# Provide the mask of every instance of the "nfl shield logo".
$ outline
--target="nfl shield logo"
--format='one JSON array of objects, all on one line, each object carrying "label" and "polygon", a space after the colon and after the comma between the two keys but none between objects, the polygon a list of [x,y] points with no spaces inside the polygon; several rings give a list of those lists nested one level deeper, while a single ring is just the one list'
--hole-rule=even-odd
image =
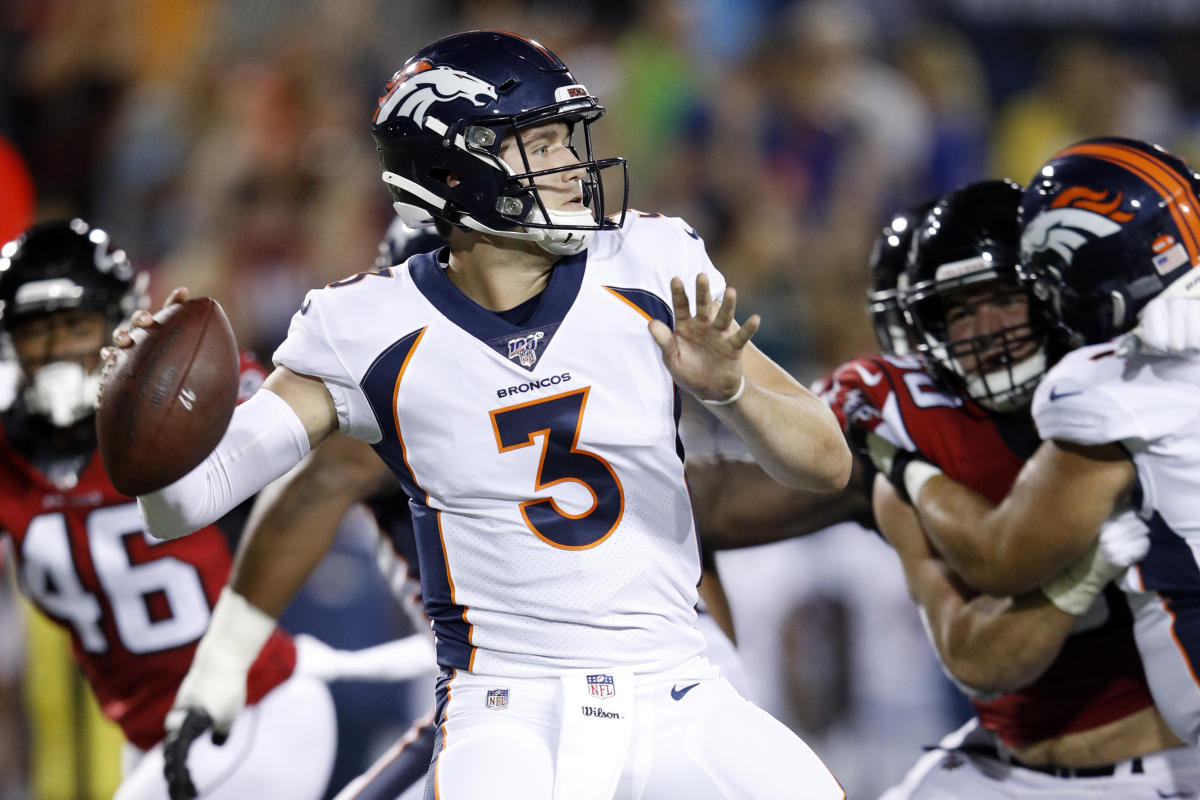
[{"label": "nfl shield logo", "polygon": [[613,677],[606,674],[586,675],[590,694],[597,697],[604,698],[610,697],[615,695],[615,687]]},{"label": "nfl shield logo", "polygon": [[487,692],[486,707],[490,709],[503,710],[507,708],[509,691],[508,689],[494,689]]},{"label": "nfl shield logo", "polygon": [[516,359],[525,369],[531,369],[537,360],[537,351],[538,345],[545,337],[545,331],[538,331],[507,340],[507,350],[509,359]]}]

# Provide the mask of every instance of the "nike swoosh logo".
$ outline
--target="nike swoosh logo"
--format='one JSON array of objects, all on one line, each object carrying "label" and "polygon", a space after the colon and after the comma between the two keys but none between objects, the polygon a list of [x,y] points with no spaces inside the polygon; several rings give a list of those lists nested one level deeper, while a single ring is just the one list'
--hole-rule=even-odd
[{"label": "nike swoosh logo", "polygon": [[673,687],[670,694],[673,700],[678,701],[682,699],[689,691],[699,685],[698,683],[694,683],[680,689],[674,686]]},{"label": "nike swoosh logo", "polygon": [[852,364],[853,367],[867,386],[874,386],[880,382],[883,377],[883,373],[874,373],[857,364]]},{"label": "nike swoosh logo", "polygon": [[301,314],[306,316],[311,306],[311,298],[307,298],[302,305],[300,309]]},{"label": "nike swoosh logo", "polygon": [[1083,390],[1072,391],[1068,392],[1057,392],[1056,389],[1052,388],[1049,395],[1049,400],[1052,402],[1063,398],[1082,394]]}]

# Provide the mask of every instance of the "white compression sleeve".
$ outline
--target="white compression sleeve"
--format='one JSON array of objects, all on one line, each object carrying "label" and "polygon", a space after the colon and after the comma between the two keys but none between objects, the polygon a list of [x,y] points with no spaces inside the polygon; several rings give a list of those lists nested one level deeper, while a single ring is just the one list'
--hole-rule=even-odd
[{"label": "white compression sleeve", "polygon": [[298,463],[310,450],[309,440],[303,424],[289,404],[268,389],[262,389],[235,410],[228,429],[214,450],[200,465],[176,482],[156,492],[138,497],[139,510],[148,531],[160,539],[174,539],[212,523]]}]

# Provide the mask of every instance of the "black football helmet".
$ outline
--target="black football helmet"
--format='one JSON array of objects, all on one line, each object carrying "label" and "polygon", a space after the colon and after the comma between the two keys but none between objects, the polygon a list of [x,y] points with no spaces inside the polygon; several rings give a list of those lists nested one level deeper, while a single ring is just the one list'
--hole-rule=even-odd
[{"label": "black football helmet", "polygon": [[869,288],[867,296],[867,307],[883,354],[908,355],[913,351],[910,333],[899,300],[898,284],[904,272],[913,234],[935,201],[931,199],[894,215],[875,240],[869,259]]},{"label": "black football helmet", "polygon": [[1095,138],[1080,142],[1055,154],[1038,172],[1021,199],[1020,277],[1031,289],[1037,311],[1068,348],[1105,342],[1135,327],[1140,311],[1150,300],[1200,264],[1200,175],[1189,165],[1158,146],[1122,138]]},{"label": "black football helmet", "polygon": [[[535,41],[504,31],[472,31],[446,37],[418,51],[391,78],[380,97],[373,119],[373,133],[384,172],[382,177],[392,193],[397,213],[410,225],[439,219],[461,228],[533,241],[556,255],[582,251],[594,231],[617,228],[624,220],[605,219],[601,170],[620,166],[624,183],[623,210],[628,202],[628,177],[624,158],[594,159],[589,126],[606,111],[556,55]],[[499,155],[505,138],[527,128],[554,122],[564,122],[575,137],[582,126],[584,152],[578,163],[533,172],[520,137],[516,136],[525,170],[516,173]],[[586,208],[577,212],[549,211],[533,183],[536,178],[567,171],[582,171],[582,196]],[[451,172],[460,180],[453,187],[446,181]]]},{"label": "black football helmet", "polygon": [[1035,388],[1048,366],[1043,327],[1028,321],[983,333],[952,338],[946,312],[971,307],[985,301],[995,304],[1027,303],[1027,298],[1017,276],[1018,242],[1017,213],[1022,194],[1021,187],[1010,180],[991,180],[971,184],[942,196],[928,213],[913,236],[900,301],[916,334],[918,350],[932,376],[947,391],[968,396],[988,410],[1001,413],[1021,412],[1027,407]]},{"label": "black football helmet", "polygon": [[[103,313],[109,332],[148,302],[146,273],[136,273],[125,251],[115,246],[106,232],[79,219],[40,223],[0,248],[0,326],[9,349],[13,328],[28,318],[81,307]],[[22,397],[28,412],[49,418],[53,424],[65,428],[93,412],[100,368],[88,373],[76,362],[54,362],[39,368],[33,375],[23,375]]]}]

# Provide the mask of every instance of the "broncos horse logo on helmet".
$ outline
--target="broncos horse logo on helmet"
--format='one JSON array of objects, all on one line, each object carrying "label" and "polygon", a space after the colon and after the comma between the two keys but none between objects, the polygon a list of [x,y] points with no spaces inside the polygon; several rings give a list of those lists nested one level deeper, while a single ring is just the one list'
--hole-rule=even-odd
[{"label": "broncos horse logo on helmet", "polygon": [[1191,166],[1160,147],[1130,139],[1098,138],[1085,140],[1058,152],[1041,168],[1021,200],[1021,256],[1018,268],[1022,281],[1031,288],[1037,312],[1060,335],[1066,348],[1105,342],[1133,328],[1142,307],[1200,262],[1200,175]]},{"label": "broncos horse logo on helmet", "polygon": [[[624,158],[594,159],[589,126],[606,111],[554,53],[528,38],[502,31],[470,31],[441,39],[415,53],[389,81],[376,110],[372,129],[383,170],[382,178],[392,193],[397,214],[410,225],[436,220],[461,229],[532,241],[551,253],[563,255],[581,252],[595,231],[619,228],[624,219],[606,219],[601,169],[620,168],[624,185],[623,209],[627,206],[628,180]],[[525,129],[564,122],[579,162],[536,172],[531,169],[520,135]],[[561,172],[581,173],[582,210],[549,210],[534,181]],[[515,170],[499,155],[507,138],[515,137],[524,169]],[[582,132],[583,152],[578,153],[578,133]]]},{"label": "broncos horse logo on helmet", "polygon": [[1050,249],[1068,262],[1078,248],[1092,240],[1109,236],[1120,230],[1122,224],[1132,219],[1132,214],[1118,210],[1122,200],[1120,191],[1111,201],[1108,193],[1092,191],[1084,187],[1073,187],[1062,192],[1052,202],[1049,210],[1037,216],[1022,232],[1022,251],[1032,254]]},{"label": "broncos horse logo on helmet", "polygon": [[483,106],[498,99],[495,87],[472,75],[444,66],[436,67],[425,61],[420,61],[397,73],[387,85],[388,91],[381,100],[374,117],[375,125],[386,123],[394,111],[396,115],[411,118],[418,126],[423,125],[427,111],[435,103],[449,102],[460,98],[470,100],[475,106]]}]

